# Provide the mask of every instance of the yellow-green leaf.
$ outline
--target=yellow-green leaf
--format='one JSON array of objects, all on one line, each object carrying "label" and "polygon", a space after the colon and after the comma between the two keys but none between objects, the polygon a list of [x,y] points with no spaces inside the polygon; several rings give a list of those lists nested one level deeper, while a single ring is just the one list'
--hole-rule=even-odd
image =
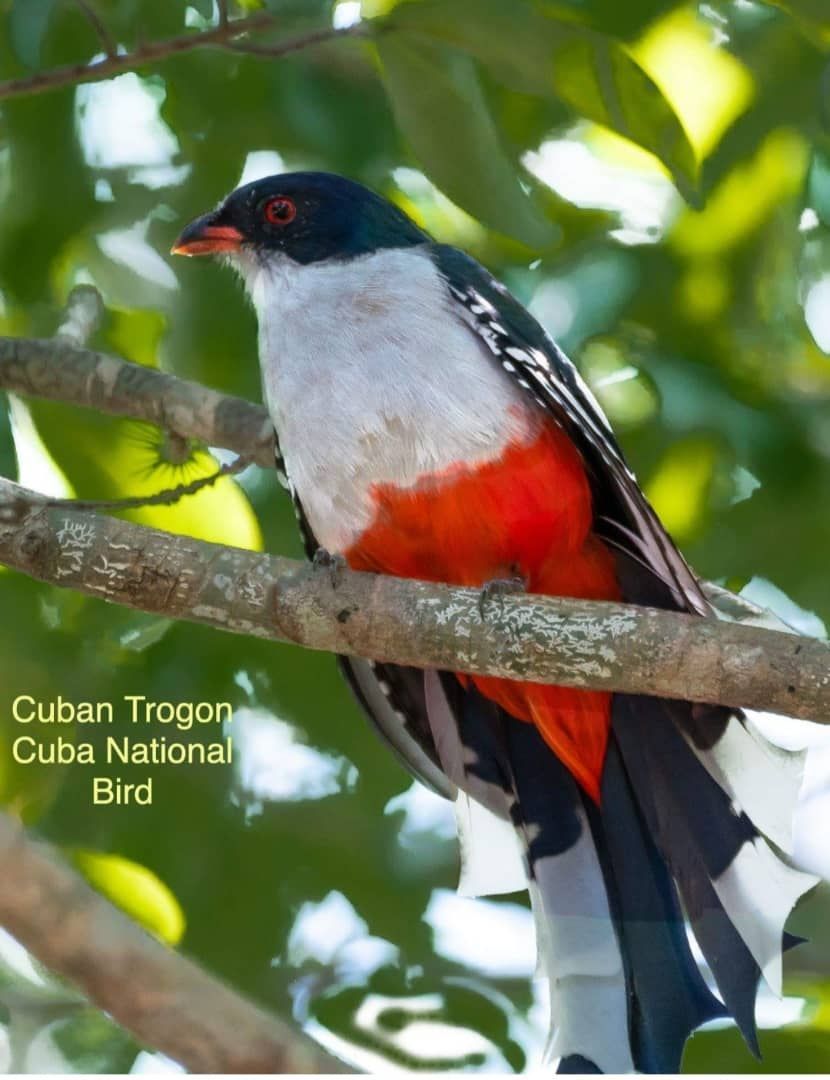
[{"label": "yellow-green leaf", "polygon": [[86,850],[76,850],[71,854],[75,864],[93,886],[123,911],[167,944],[176,945],[182,938],[186,924],[185,916],[174,894],[150,869],[121,856]]},{"label": "yellow-green leaf", "polygon": [[704,516],[717,459],[716,447],[711,441],[702,437],[692,436],[675,443],[668,451],[646,486],[646,494],[658,515],[672,536],[680,543],[692,536],[701,523]]}]

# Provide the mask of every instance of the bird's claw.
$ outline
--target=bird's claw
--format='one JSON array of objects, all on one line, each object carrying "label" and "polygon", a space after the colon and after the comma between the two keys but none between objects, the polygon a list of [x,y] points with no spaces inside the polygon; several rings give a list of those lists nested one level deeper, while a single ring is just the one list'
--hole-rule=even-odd
[{"label": "bird's claw", "polygon": [[493,599],[524,593],[528,587],[525,579],[519,576],[507,578],[499,578],[490,580],[483,585],[479,594],[478,605],[479,612],[482,622],[486,617],[486,607]]},{"label": "bird's claw", "polygon": [[347,561],[342,555],[331,553],[322,547],[318,547],[313,556],[312,563],[315,571],[328,571],[331,586],[335,590],[340,583],[343,571],[347,568]]}]

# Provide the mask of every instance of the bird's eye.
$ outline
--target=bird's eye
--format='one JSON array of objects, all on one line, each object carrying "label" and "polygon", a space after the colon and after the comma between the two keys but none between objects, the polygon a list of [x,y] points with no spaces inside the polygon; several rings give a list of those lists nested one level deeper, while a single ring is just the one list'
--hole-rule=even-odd
[{"label": "bird's eye", "polygon": [[284,226],[291,222],[296,216],[296,207],[293,201],[289,198],[283,196],[280,196],[269,199],[264,205],[263,210],[263,215],[265,219],[269,224],[277,226]]}]

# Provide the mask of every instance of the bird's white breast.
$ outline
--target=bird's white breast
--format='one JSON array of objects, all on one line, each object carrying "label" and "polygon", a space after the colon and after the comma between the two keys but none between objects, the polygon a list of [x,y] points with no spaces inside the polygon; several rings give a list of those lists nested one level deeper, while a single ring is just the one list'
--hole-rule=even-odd
[{"label": "bird's white breast", "polygon": [[265,400],[277,430],[286,469],[318,542],[330,551],[344,551],[372,521],[372,488],[379,483],[409,488],[421,478],[462,462],[472,466],[498,457],[508,442],[528,437],[537,422],[523,395],[457,314],[445,284],[426,252],[417,249],[386,250],[347,262],[328,262],[302,266],[285,259],[242,270],[259,318],[259,351]]}]

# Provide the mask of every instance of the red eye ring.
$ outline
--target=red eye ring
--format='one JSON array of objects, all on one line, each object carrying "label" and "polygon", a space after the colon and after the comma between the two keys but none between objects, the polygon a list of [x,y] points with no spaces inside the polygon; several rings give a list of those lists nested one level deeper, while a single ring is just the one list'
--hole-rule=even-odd
[{"label": "red eye ring", "polygon": [[284,226],[290,223],[295,217],[297,212],[295,204],[291,199],[284,196],[278,196],[270,199],[263,205],[263,216],[266,222],[275,226]]}]

